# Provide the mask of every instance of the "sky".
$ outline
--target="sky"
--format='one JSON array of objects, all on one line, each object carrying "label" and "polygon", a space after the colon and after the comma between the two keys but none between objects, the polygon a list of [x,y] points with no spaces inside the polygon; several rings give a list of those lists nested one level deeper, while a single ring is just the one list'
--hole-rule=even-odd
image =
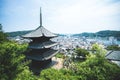
[{"label": "sky", "polygon": [[37,28],[40,24],[40,15],[39,17],[40,11],[40,7],[42,7],[42,23],[45,28],[52,32],[57,33],[62,33],[67,34],[87,32],[97,32],[101,30],[119,30],[120,32],[120,0],[0,0],[0,24],[2,24],[3,28],[4,31],[7,32],[19,31],[26,30],[32,30]]}]

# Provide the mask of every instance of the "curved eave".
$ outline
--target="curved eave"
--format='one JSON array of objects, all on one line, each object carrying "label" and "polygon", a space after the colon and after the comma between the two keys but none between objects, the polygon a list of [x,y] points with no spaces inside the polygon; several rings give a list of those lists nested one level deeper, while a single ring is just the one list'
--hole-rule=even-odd
[{"label": "curved eave", "polygon": [[58,37],[58,35],[52,36],[44,36],[46,35],[38,36],[26,36],[24,35],[21,37],[26,38],[38,38],[42,37],[51,38]]},{"label": "curved eave", "polygon": [[52,43],[54,44],[44,45],[39,45],[39,44],[35,46],[34,45],[30,45],[29,48],[32,49],[41,49],[46,48],[50,48],[57,45],[59,43]]},{"label": "curved eave", "polygon": [[57,35],[49,31],[45,28],[43,26],[39,26],[36,30],[34,30],[29,33],[22,36],[22,37],[27,38],[33,38],[44,37],[42,36],[47,37],[52,37],[50,38],[55,37],[57,37]]}]

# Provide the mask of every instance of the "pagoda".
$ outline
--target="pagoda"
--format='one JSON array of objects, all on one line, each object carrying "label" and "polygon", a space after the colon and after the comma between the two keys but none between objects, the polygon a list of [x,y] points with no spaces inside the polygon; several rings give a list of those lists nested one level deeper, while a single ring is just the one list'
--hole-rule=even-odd
[{"label": "pagoda", "polygon": [[57,50],[54,50],[52,47],[56,46],[58,44],[52,41],[51,42],[51,38],[53,38],[57,36],[58,35],[51,33],[53,32],[48,31],[47,29],[42,26],[42,18],[41,7],[40,9],[40,26],[36,29],[32,31],[31,32],[24,35],[22,36],[25,38],[31,39],[32,40],[29,44],[29,52],[25,54],[28,60],[29,59],[32,61],[30,66],[31,70],[36,73],[37,72],[39,73],[41,70],[47,67],[49,66],[47,65],[50,65],[52,61],[51,59],[56,53],[57,55]]}]

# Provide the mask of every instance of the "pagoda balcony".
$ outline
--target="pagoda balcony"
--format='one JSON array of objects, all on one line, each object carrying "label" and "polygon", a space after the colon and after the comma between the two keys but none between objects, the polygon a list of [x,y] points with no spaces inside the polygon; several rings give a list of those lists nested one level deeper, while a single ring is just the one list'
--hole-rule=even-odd
[{"label": "pagoda balcony", "polygon": [[26,54],[26,57],[29,59],[40,61],[42,61],[47,60],[51,58],[59,52],[56,50],[50,50],[43,53],[36,53],[38,54],[34,53],[36,54],[32,53]]},{"label": "pagoda balcony", "polygon": [[29,48],[34,49],[38,49],[49,48],[57,45],[57,43],[56,42],[48,41],[47,42],[39,43],[31,43],[29,44]]}]

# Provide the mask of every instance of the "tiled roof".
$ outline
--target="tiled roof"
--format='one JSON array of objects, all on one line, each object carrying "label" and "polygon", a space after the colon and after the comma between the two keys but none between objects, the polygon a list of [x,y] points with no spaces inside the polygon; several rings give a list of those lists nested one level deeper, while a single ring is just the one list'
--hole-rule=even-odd
[{"label": "tiled roof", "polygon": [[119,66],[120,66],[120,51],[108,51],[108,52],[105,57],[109,60],[113,62]]},{"label": "tiled roof", "polygon": [[28,38],[39,37],[45,36],[46,37],[56,37],[57,35],[47,30],[47,29],[42,26],[41,26],[36,29],[27,34],[23,35],[24,38]]},{"label": "tiled roof", "polygon": [[119,61],[120,61],[120,51],[110,51],[106,54],[106,58],[110,60]]}]

